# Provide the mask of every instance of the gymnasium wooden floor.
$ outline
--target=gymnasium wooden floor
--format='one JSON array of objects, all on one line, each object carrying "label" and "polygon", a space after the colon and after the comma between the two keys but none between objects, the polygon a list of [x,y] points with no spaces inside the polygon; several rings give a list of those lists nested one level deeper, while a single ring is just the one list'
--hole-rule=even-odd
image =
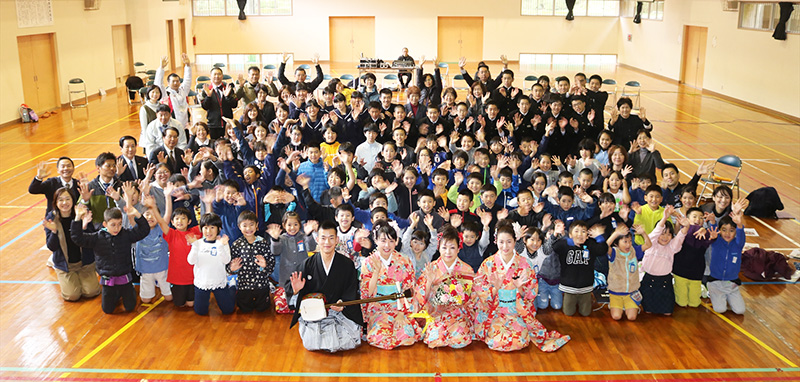
[{"label": "gymnasium wooden floor", "polygon": [[[93,160],[100,151],[118,152],[117,138],[125,134],[139,137],[138,107],[126,104],[124,90],[90,102],[88,109],[66,109],[36,125],[18,124],[0,129],[0,380],[55,380],[128,381],[151,380],[392,381],[600,381],[800,381],[800,285],[779,282],[746,284],[741,288],[748,307],[744,316],[714,314],[709,308],[677,309],[672,318],[643,315],[635,322],[614,322],[605,308],[586,318],[565,317],[561,312],[541,311],[537,317],[549,328],[571,335],[572,341],[558,352],[546,354],[531,348],[511,353],[496,353],[477,342],[462,350],[430,349],[422,344],[386,352],[366,345],[354,351],[330,355],[304,351],[296,329],[288,331],[289,317],[272,313],[222,316],[213,308],[210,317],[202,317],[163,301],[140,306],[131,314],[104,315],[97,299],[75,303],[61,301],[54,271],[44,265],[47,257],[41,225],[45,199],[26,193],[37,163],[66,155],[75,159],[77,170],[95,176]],[[776,187],[789,214],[800,217],[800,125],[636,72],[621,68],[606,74],[621,83],[637,78],[643,85],[642,103],[655,127],[654,136],[664,157],[680,167],[685,182],[699,162],[733,152],[744,159],[742,193],[767,185]],[[747,224],[760,234],[747,240],[787,254],[800,246],[800,222],[796,219],[747,219]]]}]

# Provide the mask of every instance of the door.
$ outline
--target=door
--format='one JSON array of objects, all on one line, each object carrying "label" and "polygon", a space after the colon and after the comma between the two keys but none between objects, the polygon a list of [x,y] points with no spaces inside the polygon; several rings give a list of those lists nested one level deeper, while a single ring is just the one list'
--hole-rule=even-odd
[{"label": "door", "polygon": [[689,26],[687,25],[684,29],[683,56],[681,82],[689,86],[699,89],[703,88],[704,69],[708,27]]},{"label": "door", "polygon": [[180,45],[181,49],[180,53],[187,53],[187,49],[186,28],[186,24],[185,19],[179,19],[179,27]]},{"label": "door", "polygon": [[53,34],[38,34],[40,35],[18,36],[17,38],[22,79],[24,100],[27,105],[40,113],[60,107],[60,101],[55,51]]},{"label": "door", "polygon": [[114,62],[116,82],[118,86],[124,83],[128,76],[133,75],[133,64],[130,41],[130,25],[117,25],[112,27],[112,38],[114,57]]},{"label": "door", "polygon": [[374,17],[329,17],[330,51],[330,58],[331,62],[342,63],[358,63],[362,54],[366,57],[374,57],[375,53],[375,21]]},{"label": "door", "polygon": [[168,55],[172,71],[175,71],[176,66],[175,45],[173,22],[172,20],[166,20],[167,28],[167,35]]},{"label": "door", "polygon": [[438,17],[438,57],[440,62],[457,63],[460,57],[466,57],[469,62],[477,62],[483,59],[482,53],[483,43],[483,17]]}]

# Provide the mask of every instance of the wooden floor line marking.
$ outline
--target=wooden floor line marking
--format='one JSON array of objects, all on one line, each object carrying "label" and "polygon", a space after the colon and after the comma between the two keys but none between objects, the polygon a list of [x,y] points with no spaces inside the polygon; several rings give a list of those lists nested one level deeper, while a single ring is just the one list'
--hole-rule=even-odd
[{"label": "wooden floor line marking", "polygon": [[[73,364],[72,369],[77,369],[87,362],[94,356],[130,328],[137,322],[165,300],[162,296],[145,310],[139,314],[107,339],[74,365]],[[65,378],[70,374],[67,372],[60,377]]]},{"label": "wooden floor line marking", "polygon": [[[734,382],[754,381],[759,382],[763,381],[765,377],[707,377],[705,378],[672,378],[666,379],[658,378],[657,380],[661,382],[721,382],[725,381]],[[123,378],[36,378],[35,381],[69,381],[92,382],[141,382],[143,379]],[[597,379],[590,380],[582,379],[579,380],[573,379],[566,380],[563,379],[550,381],[553,382],[605,382],[610,380],[606,379],[599,380]],[[157,379],[158,382],[201,382],[206,381],[199,379]],[[11,376],[0,376],[0,381],[6,380],[13,381],[28,381],[33,378]],[[800,376],[796,377],[768,377],[772,381],[800,381]],[[651,377],[646,379],[615,379],[614,382],[653,382]],[[237,382],[282,382],[273,380],[242,380]]]},{"label": "wooden floor line marking", "polygon": [[678,112],[694,118],[701,122],[706,123],[740,138],[750,142],[758,145],[768,150],[776,153],[800,163],[800,159],[793,157],[769,147],[763,144],[741,135],[730,130],[710,122],[706,121],[703,119],[694,115],[678,109],[657,100],[648,96],[644,95],[641,97],[647,98],[653,101]]},{"label": "wooden floor line marking", "polygon": [[[95,374],[174,375],[229,376],[293,377],[374,378],[391,378],[432,377],[436,374],[432,372],[422,373],[377,373],[355,372],[287,372],[259,371],[234,371],[135,369],[49,368],[23,367],[0,367],[0,372],[55,373],[62,372],[66,373]],[[587,376],[610,375],[636,375],[695,374],[721,374],[744,373],[800,373],[800,368],[796,367],[790,368],[772,367],[768,368],[730,368],[708,369],[670,369],[648,370],[609,370],[516,372],[483,372],[441,373],[441,377],[450,378],[479,377],[521,377],[544,376]]]},{"label": "wooden floor line marking", "polygon": [[62,144],[34,157],[20,163],[5,170],[0,172],[0,176],[1,176],[21,166],[31,162],[50,153],[66,146],[66,145],[74,143],[83,138],[104,129],[125,119],[135,114],[138,114],[138,111],[127,115],[91,131],[84,134],[66,143]]},{"label": "wooden floor line marking", "polygon": [[746,330],[723,315],[717,312],[707,303],[701,304],[708,310],[712,313],[737,330],[746,336],[766,350],[781,360],[788,365],[793,368],[798,368],[798,365],[792,362],[781,354],[776,351],[762,341]]}]

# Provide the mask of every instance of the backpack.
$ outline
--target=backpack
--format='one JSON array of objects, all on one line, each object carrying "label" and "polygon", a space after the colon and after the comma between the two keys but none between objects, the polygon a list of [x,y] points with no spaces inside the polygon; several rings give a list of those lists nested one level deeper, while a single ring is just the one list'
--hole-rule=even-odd
[{"label": "backpack", "polygon": [[21,119],[23,123],[38,122],[39,118],[35,111],[29,107],[25,104],[21,104],[19,111]]},{"label": "backpack", "polygon": [[749,216],[771,218],[777,218],[776,211],[785,209],[781,201],[780,197],[775,188],[771,187],[762,187],[750,193],[747,197],[750,203],[748,207],[745,209],[744,214]]}]

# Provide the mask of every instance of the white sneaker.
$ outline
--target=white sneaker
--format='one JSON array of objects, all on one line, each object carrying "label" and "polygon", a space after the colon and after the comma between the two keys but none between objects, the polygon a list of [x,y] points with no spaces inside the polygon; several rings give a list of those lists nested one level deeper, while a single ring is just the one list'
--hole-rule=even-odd
[{"label": "white sneaker", "polygon": [[708,290],[706,286],[701,284],[701,298],[709,298],[709,294]]},{"label": "white sneaker", "polygon": [[52,255],[47,259],[46,266],[55,269],[54,263],[53,260]]}]

